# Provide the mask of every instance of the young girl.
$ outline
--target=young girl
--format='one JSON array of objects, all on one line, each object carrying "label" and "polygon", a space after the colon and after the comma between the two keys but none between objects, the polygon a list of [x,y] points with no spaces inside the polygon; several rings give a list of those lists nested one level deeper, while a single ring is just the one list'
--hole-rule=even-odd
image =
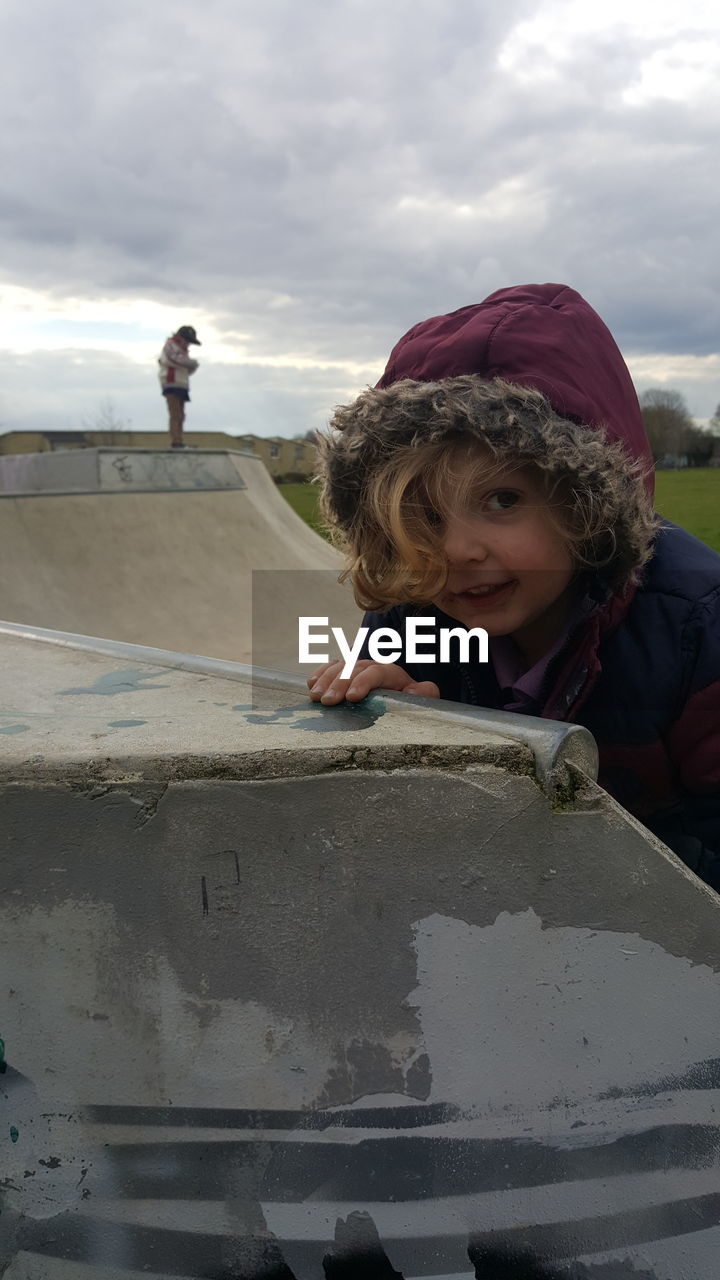
[{"label": "young girl", "polygon": [[486,629],[491,661],[377,664],[364,655],[347,680],[340,679],[341,662],[319,668],[309,680],[311,698],[329,705],[385,688],[583,724],[594,734],[600,752],[600,783],[682,857],[689,867],[720,891],[720,555],[652,513],[652,460],[630,375],[608,329],[573,289],[548,283],[500,290],[480,304],[420,323],[400,340],[377,387],[337,410],[321,446],[324,512],[346,548],[355,593],[371,631],[391,627],[403,636],[408,617],[429,616],[439,626]]}]

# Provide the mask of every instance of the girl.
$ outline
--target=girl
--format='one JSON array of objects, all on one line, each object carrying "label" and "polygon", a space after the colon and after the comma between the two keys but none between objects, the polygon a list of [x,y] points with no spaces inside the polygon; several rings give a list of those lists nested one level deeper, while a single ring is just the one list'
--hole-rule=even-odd
[{"label": "girl", "polygon": [[685,532],[652,514],[652,459],[630,375],[607,327],[575,290],[549,283],[500,290],[482,303],[422,322],[399,341],[379,384],[336,412],[321,445],[324,514],[346,548],[355,594],[371,630],[391,627],[402,635],[408,618],[420,614],[443,626],[483,627],[489,636],[490,662],[401,663],[381,665],[363,657],[347,680],[340,679],[341,662],[319,668],[309,681],[311,699],[329,705],[385,688],[583,724],[594,734],[600,751],[600,783],[715,888],[720,890],[720,557]]}]

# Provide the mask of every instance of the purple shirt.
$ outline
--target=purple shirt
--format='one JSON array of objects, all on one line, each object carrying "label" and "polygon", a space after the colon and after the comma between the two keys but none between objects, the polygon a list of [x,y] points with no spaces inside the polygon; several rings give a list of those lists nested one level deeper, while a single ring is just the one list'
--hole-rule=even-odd
[{"label": "purple shirt", "polygon": [[523,714],[534,714],[537,707],[547,670],[552,660],[564,646],[580,617],[581,610],[576,606],[568,618],[562,632],[552,647],[529,670],[523,670],[524,664],[519,648],[511,636],[491,637],[488,642],[489,654],[503,698],[500,709]]}]

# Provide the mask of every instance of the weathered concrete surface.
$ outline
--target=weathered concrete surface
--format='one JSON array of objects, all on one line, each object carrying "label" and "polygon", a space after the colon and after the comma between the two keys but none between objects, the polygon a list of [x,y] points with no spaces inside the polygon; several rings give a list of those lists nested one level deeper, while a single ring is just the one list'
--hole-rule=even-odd
[{"label": "weathered concrete surface", "polygon": [[[361,620],[349,589],[337,585],[341,557],[297,516],[278,492],[261,461],[250,455],[213,451],[77,450],[66,453],[5,457],[7,490],[0,492],[0,616],[12,621],[247,662],[252,659],[252,572],[284,571],[274,585],[267,573],[257,604],[256,642],[262,648],[264,665],[297,668],[297,646],[288,641],[297,634],[298,614],[331,616],[352,635]],[[47,488],[21,497],[9,487],[33,478]]]},{"label": "weathered concrete surface", "polygon": [[[315,1278],[349,1280],[403,1277],[471,1276],[491,1248],[523,1249],[567,1279],[716,1280],[719,1246],[720,910],[719,901],[588,780],[560,799],[538,783],[520,717],[506,740],[478,714],[459,726],[448,703],[419,711],[401,698],[375,700],[371,723],[345,722],[342,709],[283,712],[288,688],[262,682],[263,710],[251,710],[243,672],[210,675],[35,642],[0,639],[10,716],[0,721],[4,765],[0,919],[0,1024],[7,1066],[0,1078],[0,1273],[12,1280],[108,1280],[148,1276]],[[320,714],[329,743],[364,749],[362,769],[342,758],[317,773],[310,717]],[[309,760],[305,774],[264,776],[261,759],[271,753]],[[385,743],[419,749],[411,767],[386,768]]]}]

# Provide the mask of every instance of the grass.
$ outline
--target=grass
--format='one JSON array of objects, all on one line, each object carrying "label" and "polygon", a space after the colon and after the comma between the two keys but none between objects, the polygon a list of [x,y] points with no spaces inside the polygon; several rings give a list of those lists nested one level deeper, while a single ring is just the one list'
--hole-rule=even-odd
[{"label": "grass", "polygon": [[319,501],[319,489],[315,484],[283,484],[278,486],[279,491],[298,515],[312,528],[323,537],[328,537],[322,524],[318,509]]},{"label": "grass", "polygon": [[[676,471],[659,471],[656,476],[656,508],[663,516],[679,525],[720,553],[720,468]],[[279,490],[297,513],[313,528],[325,537],[318,512],[318,488],[309,484],[279,485]]]},{"label": "grass", "polygon": [[660,514],[682,527],[716,551],[720,553],[720,468],[688,469],[681,471],[661,471],[656,473],[656,507]]}]

